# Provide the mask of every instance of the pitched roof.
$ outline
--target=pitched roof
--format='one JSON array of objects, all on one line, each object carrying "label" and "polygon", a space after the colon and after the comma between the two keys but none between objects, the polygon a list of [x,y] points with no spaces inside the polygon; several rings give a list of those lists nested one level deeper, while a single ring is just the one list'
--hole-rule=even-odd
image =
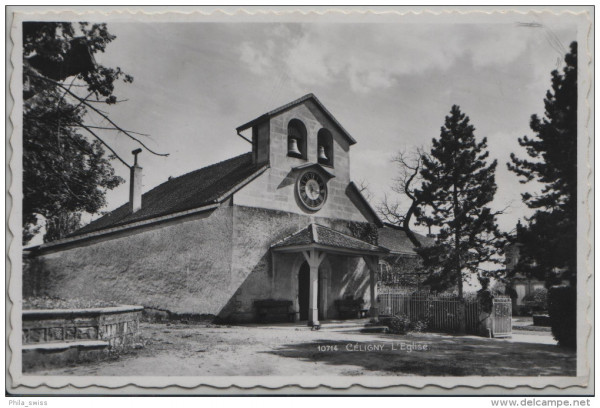
[{"label": "pitched roof", "polygon": [[329,118],[346,138],[351,146],[357,142],[344,128],[337,120],[325,107],[313,93],[309,93],[296,100],[279,107],[256,118],[245,124],[240,126],[236,129],[238,133],[251,127],[269,118],[294,107],[308,100],[312,100]]},{"label": "pitched roof", "polygon": [[313,223],[299,231],[277,242],[270,247],[274,249],[309,245],[314,244],[335,249],[353,250],[367,252],[387,252],[387,249],[374,245],[351,236],[321,225]]},{"label": "pitched roof", "polygon": [[382,227],[384,225],[379,216],[368,201],[364,196],[361,191],[352,180],[347,187],[347,191],[352,191],[362,204],[368,214],[373,218],[374,222],[378,227]]},{"label": "pitched roof", "polygon": [[266,167],[265,165],[256,165],[252,163],[252,154],[249,152],[233,158],[211,165],[171,179],[163,183],[142,195],[142,208],[135,213],[131,212],[127,203],[76,231],[70,236],[76,236],[136,222],[172,214],[190,210],[218,202],[224,199],[224,195]]},{"label": "pitched roof", "polygon": [[[401,227],[386,223],[383,227],[378,229],[378,244],[388,249],[393,253],[411,255],[416,255],[415,246],[406,233],[406,231]],[[422,245],[425,246],[433,244],[434,239],[417,233],[413,233]]]}]

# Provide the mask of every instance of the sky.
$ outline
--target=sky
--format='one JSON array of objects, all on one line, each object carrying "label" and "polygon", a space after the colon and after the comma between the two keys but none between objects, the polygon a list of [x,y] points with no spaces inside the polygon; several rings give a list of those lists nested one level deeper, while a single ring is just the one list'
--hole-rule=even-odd
[{"label": "sky", "polygon": [[[309,93],[314,93],[357,141],[351,149],[351,178],[368,185],[372,206],[377,207],[386,194],[393,196],[390,189],[398,172],[392,159],[399,151],[430,146],[432,138],[439,137],[440,128],[454,103],[470,118],[477,138],[487,137],[491,158],[498,160],[497,180],[498,190],[492,206],[506,211],[497,219],[502,230],[511,231],[519,219],[531,214],[521,201],[520,194],[532,186],[518,184],[518,178],[505,167],[511,152],[526,157],[516,139],[531,134],[529,123],[532,113],[543,114],[543,99],[550,86],[550,71],[561,67],[570,42],[576,39],[575,26],[555,26],[508,24],[396,24],[147,23],[108,23],[108,30],[117,36],[103,54],[96,55],[97,61],[107,66],[118,66],[135,78],[132,84],[119,83],[114,94],[127,101],[105,109],[113,120],[125,129],[148,134],[145,140],[156,151],[169,153],[169,157],[158,157],[143,151],[139,159],[144,171],[143,192],[147,191],[168,179],[248,151],[251,145],[236,135],[235,128],[266,112]],[[131,150],[137,147],[122,135],[105,132],[105,136],[121,156],[132,162]],[[108,211],[128,201],[128,182],[107,194]],[[125,180],[129,179],[129,169],[116,160],[114,168]],[[90,116],[90,123],[103,125],[101,120]]]}]

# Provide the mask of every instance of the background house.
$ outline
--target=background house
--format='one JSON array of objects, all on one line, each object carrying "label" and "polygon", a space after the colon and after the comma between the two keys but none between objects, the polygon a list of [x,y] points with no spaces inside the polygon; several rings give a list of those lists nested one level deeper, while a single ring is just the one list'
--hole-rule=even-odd
[{"label": "background house", "polygon": [[[387,223],[378,229],[379,244],[389,249],[390,253],[380,259],[380,288],[393,290],[397,292],[402,291],[409,293],[417,291],[429,291],[429,286],[422,284],[427,277],[427,273],[421,269],[421,257],[417,253],[415,249],[415,245],[402,227]],[[434,238],[412,232],[423,247],[434,243]]]},{"label": "background house", "polygon": [[544,282],[518,270],[519,254],[521,244],[517,243],[509,244],[505,250],[505,259],[506,275],[509,282],[508,287],[512,289],[511,294],[513,313],[524,313],[528,307],[525,301],[537,291],[545,290],[545,284]]}]

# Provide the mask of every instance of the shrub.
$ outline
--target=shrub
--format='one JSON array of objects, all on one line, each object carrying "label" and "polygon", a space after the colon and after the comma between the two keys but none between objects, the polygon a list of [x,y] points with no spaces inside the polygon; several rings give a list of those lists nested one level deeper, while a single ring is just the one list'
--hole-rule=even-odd
[{"label": "shrub", "polygon": [[547,301],[547,297],[548,293],[547,289],[543,288],[539,289],[536,289],[533,294],[533,300],[540,303],[546,303]]},{"label": "shrub", "polygon": [[428,321],[426,320],[417,320],[416,322],[412,323],[411,322],[410,329],[411,331],[418,332],[425,332],[428,326]]},{"label": "shrub", "polygon": [[411,323],[409,317],[404,314],[396,315],[390,318],[386,323],[389,329],[390,333],[397,334],[404,334],[408,333],[411,327]]},{"label": "shrub", "polygon": [[576,332],[577,328],[576,319],[577,315],[576,310],[577,301],[576,289],[568,286],[557,286],[551,288],[548,293],[548,309],[553,336],[561,347],[576,348]]},{"label": "shrub", "polygon": [[550,317],[547,315],[535,315],[534,313],[533,318],[533,325],[536,326],[549,327],[551,326],[550,321]]},{"label": "shrub", "polygon": [[422,332],[426,330],[428,326],[428,323],[426,319],[420,319],[415,321],[411,321],[409,317],[403,313],[399,315],[386,317],[380,317],[380,322],[385,325],[389,328],[389,332],[395,334],[406,334],[410,332]]},{"label": "shrub", "polygon": [[547,310],[547,299],[548,293],[547,289],[543,288],[544,289],[537,289],[533,292],[525,296],[523,299],[524,304],[528,306],[531,310],[536,311]]}]

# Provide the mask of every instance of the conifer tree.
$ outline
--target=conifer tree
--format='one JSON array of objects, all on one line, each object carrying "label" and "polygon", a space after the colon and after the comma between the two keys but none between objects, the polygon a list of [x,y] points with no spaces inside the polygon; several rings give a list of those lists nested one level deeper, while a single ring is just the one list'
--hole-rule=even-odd
[{"label": "conifer tree", "polygon": [[439,139],[433,139],[431,152],[423,157],[421,175],[424,182],[416,194],[421,206],[417,219],[420,225],[430,225],[439,229],[435,245],[419,249],[424,258],[425,267],[431,272],[428,282],[433,288],[438,290],[456,287],[460,298],[463,298],[463,281],[471,274],[476,274],[478,277],[500,272],[484,270],[482,263],[501,264],[499,255],[503,246],[503,236],[499,233],[495,219],[496,215],[487,205],[492,201],[497,188],[495,178],[496,160],[488,164],[487,138],[477,142],[474,133],[474,128],[469,122],[469,118],[461,112],[459,107],[454,105],[442,128]]},{"label": "conifer tree", "polygon": [[523,200],[528,207],[537,210],[529,220],[530,224],[520,238],[522,244],[519,264],[519,268],[547,281],[547,286],[551,286],[561,280],[561,275],[569,278],[573,285],[576,279],[577,166],[577,42],[570,44],[570,52],[565,57],[565,66],[561,74],[556,69],[552,73],[552,89],[547,91],[545,99],[545,117],[540,119],[537,115],[531,115],[530,128],[536,135],[532,138],[525,136],[518,140],[531,160],[519,158],[513,153],[507,167],[521,177],[520,183],[536,181],[543,185],[541,192],[522,194]]}]

